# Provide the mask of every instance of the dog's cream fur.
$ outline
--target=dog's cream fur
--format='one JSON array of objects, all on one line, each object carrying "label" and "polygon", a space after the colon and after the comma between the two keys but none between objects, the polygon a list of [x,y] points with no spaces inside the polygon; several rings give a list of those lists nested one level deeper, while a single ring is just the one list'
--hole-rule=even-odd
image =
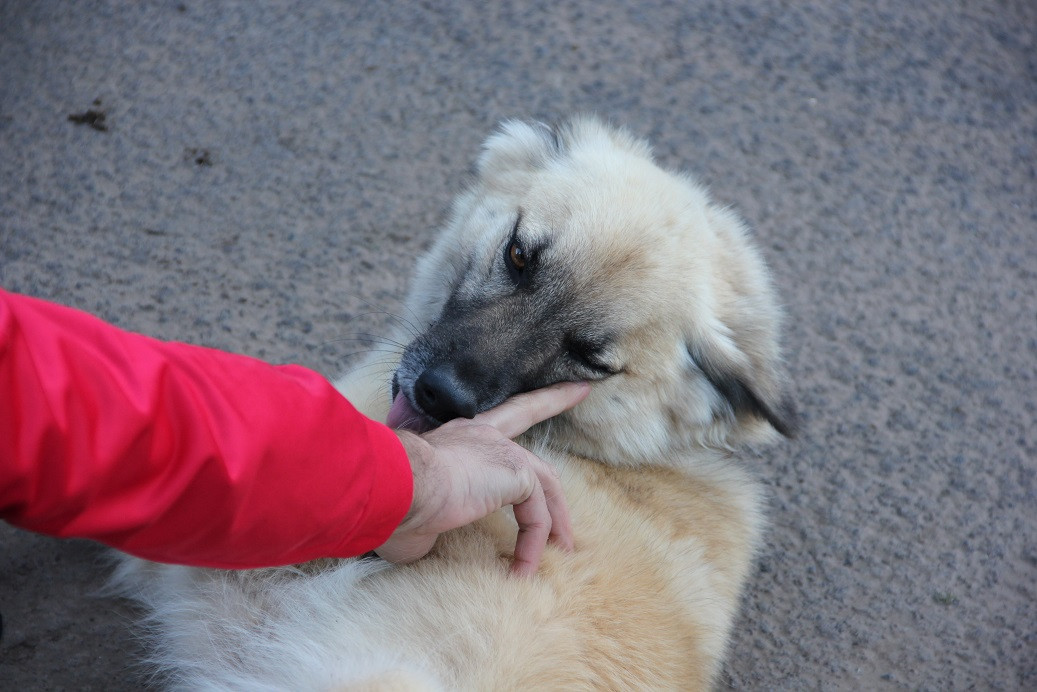
[{"label": "dog's cream fur", "polygon": [[[292,568],[235,572],[169,567],[128,560],[120,577],[151,610],[159,663],[188,688],[404,690],[589,689],[703,689],[715,679],[762,525],[760,486],[730,453],[735,446],[769,441],[791,414],[784,400],[778,341],[779,315],[765,267],[737,217],[712,203],[703,189],[686,177],[656,167],[647,145],[594,119],[576,119],[554,132],[541,125],[508,122],[487,141],[472,186],[457,200],[450,220],[417,269],[406,314],[419,332],[437,319],[451,293],[469,291],[492,296],[510,289],[494,267],[517,209],[521,208],[527,233],[550,238],[551,261],[568,262],[575,293],[613,337],[606,357],[622,371],[594,383],[590,397],[577,408],[533,430],[522,440],[559,472],[572,514],[577,550],[566,554],[549,545],[537,578],[528,581],[507,574],[517,529],[508,510],[440,537],[432,554],[414,564],[393,568],[377,560],[328,560]],[[374,418],[384,419],[390,404],[387,380],[360,376],[339,383],[340,389]]]}]

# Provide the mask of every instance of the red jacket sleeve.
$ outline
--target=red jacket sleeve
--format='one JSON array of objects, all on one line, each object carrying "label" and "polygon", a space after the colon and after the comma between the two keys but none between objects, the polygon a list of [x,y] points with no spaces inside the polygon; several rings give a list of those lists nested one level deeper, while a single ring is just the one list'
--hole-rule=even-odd
[{"label": "red jacket sleeve", "polygon": [[401,443],[390,429],[361,415],[319,374],[298,366],[275,366],[247,357],[128,333],[79,311],[0,290],[0,517],[14,525],[50,535],[91,538],[136,555],[158,561],[227,568],[259,567],[362,554],[383,543],[406,514],[412,499],[412,472]]}]

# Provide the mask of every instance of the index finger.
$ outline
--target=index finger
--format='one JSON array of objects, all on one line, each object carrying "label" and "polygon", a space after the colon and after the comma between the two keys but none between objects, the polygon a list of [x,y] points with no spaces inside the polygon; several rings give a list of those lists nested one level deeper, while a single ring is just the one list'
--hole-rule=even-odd
[{"label": "index finger", "polygon": [[590,385],[585,382],[565,382],[514,396],[496,407],[474,416],[473,422],[491,425],[509,438],[515,438],[534,425],[573,407],[585,398],[590,392]]}]

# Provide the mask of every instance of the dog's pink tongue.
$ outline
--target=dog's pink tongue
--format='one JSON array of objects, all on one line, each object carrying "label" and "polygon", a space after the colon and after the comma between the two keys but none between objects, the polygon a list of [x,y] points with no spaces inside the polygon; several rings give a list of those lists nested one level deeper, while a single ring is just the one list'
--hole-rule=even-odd
[{"label": "dog's pink tongue", "polygon": [[424,417],[415,411],[404,394],[400,392],[396,397],[387,416],[386,424],[390,427],[396,429],[403,428],[419,434],[430,429]]}]

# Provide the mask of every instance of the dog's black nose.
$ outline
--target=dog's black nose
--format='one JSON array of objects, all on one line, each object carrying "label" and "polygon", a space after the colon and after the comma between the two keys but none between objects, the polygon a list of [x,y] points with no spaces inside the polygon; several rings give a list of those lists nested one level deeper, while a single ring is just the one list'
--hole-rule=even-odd
[{"label": "dog's black nose", "polygon": [[457,417],[472,418],[478,411],[478,403],[475,397],[457,376],[453,368],[448,365],[436,365],[425,370],[417,379],[414,390],[414,399],[423,412],[443,423]]}]

